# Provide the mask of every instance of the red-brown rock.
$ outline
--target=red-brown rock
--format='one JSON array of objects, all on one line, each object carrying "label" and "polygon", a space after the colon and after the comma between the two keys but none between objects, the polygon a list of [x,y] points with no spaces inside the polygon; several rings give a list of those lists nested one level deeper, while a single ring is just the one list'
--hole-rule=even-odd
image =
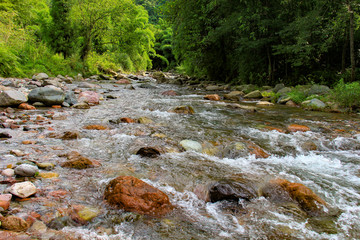
[{"label": "red-brown rock", "polygon": [[5,210],[7,210],[9,208],[12,196],[12,194],[1,194],[0,197],[0,207],[1,207]]},{"label": "red-brown rock", "polygon": [[120,84],[130,84],[130,81],[126,79],[122,79],[120,80],[119,80],[115,83]]},{"label": "red-brown rock", "polygon": [[0,215],[1,227],[7,230],[9,230],[17,232],[25,231],[29,228],[29,224],[23,219],[19,217],[13,216],[9,216],[5,217],[1,216]]},{"label": "red-brown rock", "polygon": [[208,95],[204,96],[204,99],[215,101],[220,101],[221,99],[219,95],[217,94],[210,94],[212,95]]},{"label": "red-brown rock", "polygon": [[172,90],[170,90],[163,92],[162,95],[169,96],[178,96],[179,95],[176,91]]},{"label": "red-brown rock", "polygon": [[169,112],[172,112],[182,114],[193,114],[195,113],[194,109],[190,106],[177,106],[179,107],[175,107],[175,108]]},{"label": "red-brown rock", "polygon": [[255,144],[250,142],[249,143],[248,141],[247,146],[250,151],[250,155],[251,154],[255,155],[256,158],[268,158],[270,155],[267,153],[261,148]]},{"label": "red-brown rock", "polygon": [[268,184],[262,189],[262,193],[265,197],[269,198],[274,201],[288,201],[288,198],[298,203],[301,209],[308,213],[309,215],[314,216],[319,215],[322,211],[322,206],[326,206],[326,202],[318,196],[310,189],[302,184],[298,183],[293,183],[288,181],[284,179],[273,179],[275,180],[270,180]]},{"label": "red-brown rock", "polygon": [[107,126],[99,125],[88,125],[84,127],[84,129],[91,130],[107,130],[108,128]]},{"label": "red-brown rock", "polygon": [[62,167],[73,168],[78,169],[82,169],[89,168],[94,166],[91,160],[83,156],[79,153],[75,151],[73,151],[65,155],[68,159],[69,160],[61,164]]},{"label": "red-brown rock", "polygon": [[30,110],[36,110],[36,107],[35,107],[31,105],[26,103],[23,103],[18,106],[19,109]]},{"label": "red-brown rock", "polygon": [[124,123],[136,123],[137,121],[133,119],[125,117],[126,118],[121,118],[120,121]]},{"label": "red-brown rock", "polygon": [[110,181],[105,190],[104,196],[108,203],[119,207],[127,211],[136,212],[142,214],[154,216],[159,216],[164,215],[168,213],[172,210],[173,206],[171,204],[167,195],[161,191],[146,183],[134,177],[130,176],[122,176],[114,179]]},{"label": "red-brown rock", "polygon": [[83,91],[85,92],[81,92],[79,95],[78,101],[81,102],[85,102],[89,104],[99,104],[100,99],[100,95],[98,93],[91,91]]},{"label": "red-brown rock", "polygon": [[287,129],[291,132],[296,132],[300,131],[303,132],[310,131],[310,128],[306,126],[296,124],[292,124],[288,126]]}]

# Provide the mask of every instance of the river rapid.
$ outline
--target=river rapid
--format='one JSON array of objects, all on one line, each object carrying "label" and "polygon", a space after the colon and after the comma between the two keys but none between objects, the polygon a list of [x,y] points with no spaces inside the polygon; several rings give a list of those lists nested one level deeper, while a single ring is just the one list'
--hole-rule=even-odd
[{"label": "river rapid", "polygon": [[[29,178],[39,188],[36,196],[26,201],[12,201],[10,210],[19,215],[31,212],[39,213],[47,227],[41,231],[37,229],[22,236],[35,236],[39,239],[57,239],[56,236],[70,236],[75,239],[270,239],[360,239],[360,121],[358,116],[309,111],[281,105],[269,107],[257,107],[256,112],[235,108],[231,102],[204,100],[204,95],[209,93],[201,90],[189,90],[185,87],[163,84],[155,84],[151,78],[150,83],[157,88],[141,88],[141,82],[133,81],[133,89],[123,85],[116,85],[105,82],[97,83],[102,87],[96,90],[106,99],[89,109],[76,109],[66,108],[58,109],[40,108],[30,111],[17,111],[11,115],[34,119],[38,116],[45,116],[49,110],[55,112],[54,117],[42,125],[26,123],[33,131],[7,130],[14,137],[0,142],[0,166],[3,170],[8,165],[27,160],[41,162],[51,162],[57,164],[52,171],[59,174],[58,178]],[[132,175],[159,189],[168,195],[175,208],[169,215],[156,218],[123,211],[107,205],[103,198],[105,185],[116,176]],[[294,204],[284,204],[273,202],[261,195],[260,190],[268,181],[279,178],[302,184],[309,188],[327,203],[327,215],[319,217],[309,216]],[[258,197],[248,202],[241,201],[229,207],[225,202],[205,202],[198,191],[211,183],[224,180],[249,184],[257,191]],[[59,165],[64,159],[58,155],[74,150],[99,162],[102,166],[81,170],[63,168]],[[81,204],[95,210],[97,216],[85,224],[78,224],[64,214],[65,210]],[[138,149],[147,146],[160,146],[166,151],[157,158],[148,158],[135,155]],[[258,158],[249,152],[240,151],[241,144],[250,142],[261,148],[271,156],[267,158]],[[50,132],[75,131],[81,132],[81,139],[65,140],[47,137]],[[203,152],[183,151],[179,144],[184,138],[202,143]],[[168,111],[182,105],[193,106],[195,114],[180,114]],[[125,117],[136,119],[143,117],[151,119],[153,123],[123,123],[116,120]],[[306,132],[288,132],[286,127],[291,124],[305,125],[311,129]],[[100,124],[108,126],[107,130],[86,130],[82,127],[90,124]],[[49,197],[49,192],[64,190],[68,193],[60,197]],[[9,152],[16,149],[28,154],[22,157],[14,157]],[[178,91],[179,96],[166,96],[161,94],[168,90]],[[32,140],[37,142],[31,145],[20,144],[25,140]],[[248,106],[255,106],[256,102],[242,102]],[[4,192],[8,186],[2,183],[1,187]],[[76,88],[77,84],[71,84],[69,88]]]}]

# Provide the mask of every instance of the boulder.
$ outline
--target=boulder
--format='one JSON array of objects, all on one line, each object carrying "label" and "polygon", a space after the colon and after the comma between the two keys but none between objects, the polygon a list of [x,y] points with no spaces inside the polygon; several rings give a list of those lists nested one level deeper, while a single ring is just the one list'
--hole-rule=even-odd
[{"label": "boulder", "polygon": [[156,82],[158,83],[165,83],[167,80],[166,75],[162,72],[153,72],[151,76],[158,81]]},{"label": "boulder", "polygon": [[216,202],[225,200],[228,201],[233,201],[237,202],[241,199],[248,201],[252,199],[257,197],[257,193],[256,192],[252,187],[247,185],[243,183],[236,182],[232,183],[222,182],[218,182],[211,184],[209,187],[209,197],[208,199],[212,202]]},{"label": "boulder", "polygon": [[245,95],[244,98],[261,98],[263,97],[260,91],[258,90],[254,90],[256,91],[253,91]]},{"label": "boulder", "polygon": [[97,93],[93,91],[84,91],[79,94],[78,101],[81,102],[85,102],[89,104],[99,104],[100,100],[100,94]]},{"label": "boulder", "polygon": [[224,99],[227,100],[236,101],[240,101],[245,94],[241,91],[233,91],[229,93],[224,95]]},{"label": "boulder", "polygon": [[37,189],[34,184],[29,181],[25,181],[27,182],[16,183],[11,186],[9,192],[14,195],[21,198],[26,198],[36,193],[37,191]]},{"label": "boulder", "polygon": [[292,91],[293,90],[289,87],[286,87],[281,89],[276,93],[282,96],[287,94],[288,93]]},{"label": "boulder", "polygon": [[91,130],[106,130],[110,129],[106,126],[100,125],[93,124],[95,125],[88,125],[83,127],[84,129]]},{"label": "boulder", "polygon": [[193,114],[195,113],[194,109],[190,106],[180,106],[176,107],[172,110],[170,111],[172,112],[182,114]]},{"label": "boulder", "polygon": [[191,140],[182,140],[180,143],[181,146],[187,151],[191,151],[202,152],[202,145],[198,142]]},{"label": "boulder", "polygon": [[209,91],[219,91],[224,90],[224,87],[222,86],[212,85],[210,85],[206,87],[206,90]]},{"label": "boulder", "polygon": [[22,103],[27,102],[28,99],[27,98],[24,94],[19,91],[13,90],[8,90],[0,92],[0,106],[5,107],[12,106],[16,106]]},{"label": "boulder", "polygon": [[310,107],[314,109],[322,109],[326,108],[326,104],[320,100],[316,98],[313,98],[315,99],[311,99],[308,103],[303,102],[302,104],[306,106]]},{"label": "boulder", "polygon": [[15,171],[14,169],[16,175],[24,177],[31,177],[35,176],[35,175],[38,171],[39,170],[38,167],[30,164],[22,164],[17,167],[16,166]]},{"label": "boulder", "polygon": [[141,83],[143,84],[139,85],[140,88],[149,89],[157,89],[157,87],[148,83]]},{"label": "boulder", "polygon": [[[28,223],[23,219],[19,217],[15,216],[8,216],[6,217],[0,216],[1,228],[12,231],[19,232],[24,232],[30,227]],[[17,237],[16,239],[18,239]]]},{"label": "boulder", "polygon": [[44,80],[49,78],[49,76],[45,73],[39,73],[34,75],[33,75],[32,79],[36,81],[39,81]]},{"label": "boulder", "polygon": [[284,179],[276,179],[274,180],[270,180],[261,190],[262,195],[272,201],[277,202],[287,202],[291,200],[295,202],[299,205],[301,209],[310,215],[315,216],[319,215],[323,213],[323,207],[326,206],[326,202],[318,196],[310,189],[302,184],[298,183],[293,183],[288,181]]},{"label": "boulder", "polygon": [[43,87],[46,86],[54,86],[60,88],[61,88],[65,85],[61,83],[61,79],[57,78],[53,78],[55,79],[46,79],[42,81],[42,85]]},{"label": "boulder", "polygon": [[331,91],[329,87],[324,85],[312,85],[314,86],[310,86],[312,87],[306,91],[306,95],[308,96],[315,95],[324,95],[330,93],[330,91]]},{"label": "boulder", "polygon": [[141,180],[131,176],[120,176],[110,181],[105,190],[104,197],[109,204],[117,206],[126,211],[135,212],[141,214],[149,215],[154,216],[159,216],[164,215],[170,212],[173,208],[171,204],[167,195],[161,191],[146,183]]},{"label": "boulder", "polygon": [[273,92],[276,93],[280,90],[286,87],[285,86],[283,83],[279,83],[281,84],[278,84],[274,87]]},{"label": "boulder", "polygon": [[65,98],[65,93],[60,89],[52,87],[39,87],[41,88],[36,88],[31,91],[28,96],[30,102],[40,102],[48,106],[56,105],[60,105],[64,102]]},{"label": "boulder", "polygon": [[221,99],[219,95],[217,94],[213,94],[209,95],[206,95],[205,94],[204,99],[209,100],[216,101],[220,101]]},{"label": "boulder", "polygon": [[71,107],[72,106],[78,103],[78,102],[75,96],[74,92],[70,91],[67,91],[65,95],[65,97],[64,102],[68,103]]}]

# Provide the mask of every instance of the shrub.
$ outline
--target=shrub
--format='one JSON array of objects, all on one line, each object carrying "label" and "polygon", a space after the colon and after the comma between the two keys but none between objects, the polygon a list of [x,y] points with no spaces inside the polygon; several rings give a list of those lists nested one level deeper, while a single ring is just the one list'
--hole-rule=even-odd
[{"label": "shrub", "polygon": [[299,104],[306,100],[306,95],[304,91],[300,90],[299,87],[294,88],[291,92],[287,93],[287,94],[291,99],[291,100],[297,104]]},{"label": "shrub", "polygon": [[334,88],[334,91],[333,91],[335,99],[341,106],[352,108],[356,107],[360,107],[360,83],[358,82],[346,83],[345,84],[343,79],[341,79]]}]

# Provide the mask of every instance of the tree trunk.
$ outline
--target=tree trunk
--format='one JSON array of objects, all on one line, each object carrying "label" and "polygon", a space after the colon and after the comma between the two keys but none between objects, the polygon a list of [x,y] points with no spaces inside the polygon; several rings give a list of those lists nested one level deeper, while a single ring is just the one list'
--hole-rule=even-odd
[{"label": "tree trunk", "polygon": [[355,61],[355,57],[354,40],[354,14],[351,6],[349,3],[348,8],[348,9],[350,16],[350,26],[349,30],[350,34],[350,51],[351,69],[351,80],[352,82],[355,81]]},{"label": "tree trunk", "polygon": [[348,46],[349,39],[349,35],[348,31],[349,27],[347,26],[345,30],[345,40],[343,45],[342,56],[341,73],[344,74],[346,70],[346,53]]},{"label": "tree trunk", "polygon": [[91,49],[91,38],[90,34],[86,34],[84,41],[84,43],[83,47],[81,51],[81,59],[84,61]]}]

